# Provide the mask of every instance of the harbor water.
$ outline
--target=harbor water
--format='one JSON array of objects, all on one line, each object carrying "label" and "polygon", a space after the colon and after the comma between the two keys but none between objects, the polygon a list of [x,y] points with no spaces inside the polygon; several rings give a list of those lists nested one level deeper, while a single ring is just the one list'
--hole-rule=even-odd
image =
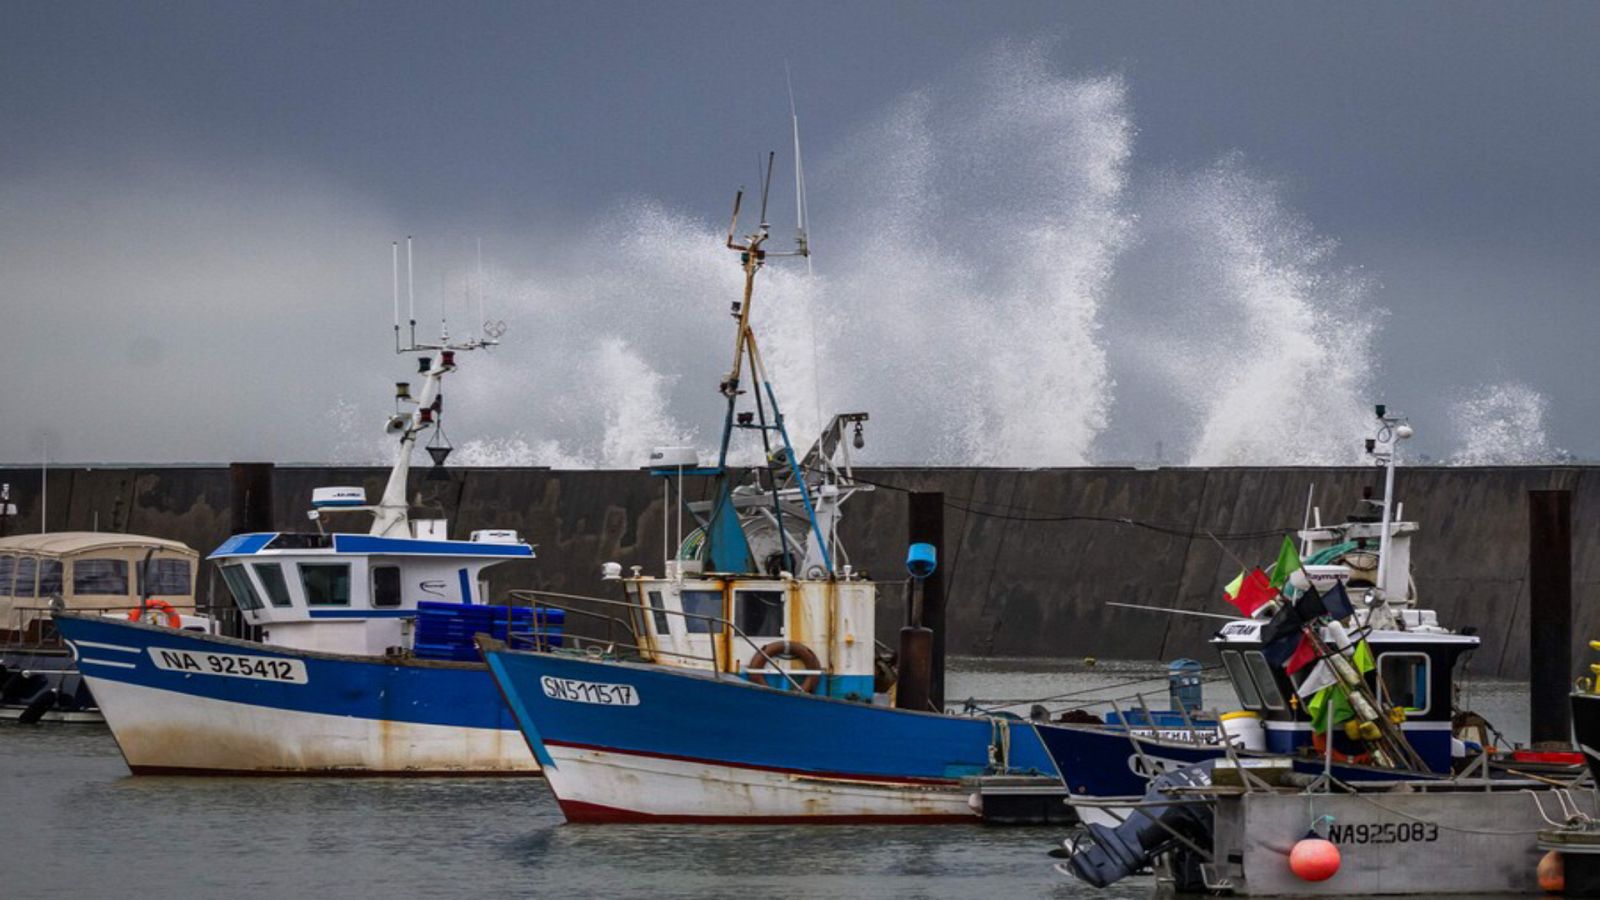
[{"label": "harbor water", "polygon": [[[568,826],[541,779],[133,778],[129,774],[108,731],[100,726],[22,726],[0,723],[0,849],[8,863],[0,882],[0,898],[193,897],[560,897],[740,900],[751,897],[915,898],[1148,897],[1154,882],[1137,878],[1100,892],[1053,872],[1047,852],[1061,840],[1064,829],[967,826]],[[1150,705],[1166,706],[1164,672],[1153,664],[1042,660],[951,660],[947,700],[957,707],[970,696],[989,709],[1011,701],[1022,714],[1039,697],[1058,710],[1109,697],[1130,699],[1142,691]],[[1516,681],[1474,680],[1467,700],[1512,740],[1527,740],[1527,687]],[[1227,709],[1235,702],[1224,682],[1206,682],[1206,706]]]}]

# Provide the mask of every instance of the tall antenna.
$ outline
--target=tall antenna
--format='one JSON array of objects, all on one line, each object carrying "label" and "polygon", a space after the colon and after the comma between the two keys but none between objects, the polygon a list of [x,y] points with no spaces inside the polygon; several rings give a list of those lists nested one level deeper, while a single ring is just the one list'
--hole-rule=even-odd
[{"label": "tall antenna", "polygon": [[484,311],[483,268],[482,241],[480,236],[476,240],[476,254],[477,258],[476,285],[479,319],[479,329],[487,329],[487,321]]},{"label": "tall antenna", "polygon": [[409,309],[410,341],[412,346],[416,346],[416,326],[413,255],[413,238],[408,234],[407,239],[407,270]]},{"label": "tall antenna", "polygon": [[785,71],[790,104],[794,157],[797,225],[796,239],[799,254],[807,259],[808,275],[814,274],[810,254],[806,229],[807,213],[801,147],[797,111],[790,67],[786,60]]},{"label": "tall antenna", "polygon": [[766,164],[766,170],[763,179],[760,224],[763,228],[768,227],[767,212],[771,181],[775,156],[775,151],[770,151]]},{"label": "tall antenna", "polygon": [[393,286],[393,304],[395,348],[398,354],[401,348],[400,329],[400,318],[399,314],[400,308],[398,278],[398,268],[399,264],[398,251],[398,241],[392,242],[393,272],[392,282]]}]

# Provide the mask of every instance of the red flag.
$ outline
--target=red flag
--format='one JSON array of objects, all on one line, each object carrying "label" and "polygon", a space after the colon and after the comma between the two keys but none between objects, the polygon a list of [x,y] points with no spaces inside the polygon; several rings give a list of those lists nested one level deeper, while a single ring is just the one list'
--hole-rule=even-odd
[{"label": "red flag", "polygon": [[1286,672],[1292,674],[1318,658],[1316,648],[1310,637],[1302,633],[1299,643],[1294,652],[1284,665]]},{"label": "red flag", "polygon": [[1236,594],[1225,597],[1231,604],[1240,610],[1243,615],[1249,616],[1266,604],[1276,598],[1278,591],[1272,586],[1268,576],[1258,567],[1251,570],[1243,579]]}]

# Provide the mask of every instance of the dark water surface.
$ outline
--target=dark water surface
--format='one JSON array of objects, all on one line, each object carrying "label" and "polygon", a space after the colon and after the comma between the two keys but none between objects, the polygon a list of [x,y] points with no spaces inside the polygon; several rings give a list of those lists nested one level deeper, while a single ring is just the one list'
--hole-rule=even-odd
[{"label": "dark water surface", "polygon": [[[0,898],[327,897],[355,898],[634,897],[656,900],[823,900],[827,898],[920,898],[1149,897],[1153,880],[1137,878],[1100,892],[1054,873],[1046,853],[1065,834],[1061,828],[1000,828],[976,826],[567,826],[541,779],[223,779],[130,777],[108,731],[100,726],[25,727],[0,724]],[[1151,673],[1151,666],[1031,660],[957,660],[950,673],[949,699],[1022,700],[1079,691],[1125,697],[1127,681]],[[1516,740],[1527,738],[1525,687],[1512,682],[1477,682],[1473,704]],[[1208,685],[1207,704],[1227,708],[1233,698],[1217,685]],[[1165,688],[1158,682],[1137,686],[1164,706]]]}]

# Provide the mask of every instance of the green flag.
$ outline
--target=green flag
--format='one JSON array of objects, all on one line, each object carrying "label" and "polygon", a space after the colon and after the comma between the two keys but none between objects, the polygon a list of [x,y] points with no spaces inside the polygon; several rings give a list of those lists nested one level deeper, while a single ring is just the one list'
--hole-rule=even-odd
[{"label": "green flag", "polygon": [[1364,675],[1375,669],[1375,660],[1366,640],[1361,640],[1357,645],[1352,656],[1352,662],[1358,672]]},{"label": "green flag", "polygon": [[1327,733],[1329,726],[1327,717],[1331,713],[1334,726],[1354,717],[1354,712],[1349,701],[1346,689],[1341,685],[1332,685],[1315,694],[1306,704],[1306,711],[1310,715],[1313,731],[1317,733]]},{"label": "green flag", "polygon": [[1301,561],[1298,550],[1291,536],[1286,535],[1277,560],[1273,567],[1271,578],[1271,586],[1276,589],[1280,589],[1288,580],[1291,573],[1301,567]]},{"label": "green flag", "polygon": [[[1334,726],[1354,717],[1354,711],[1349,701],[1347,689],[1341,684],[1333,684],[1319,691],[1306,703],[1305,709],[1311,720],[1314,733],[1325,733],[1328,728],[1327,715],[1331,712]],[[1366,641],[1362,640],[1358,643],[1351,656],[1351,661],[1356,670],[1364,676],[1375,668],[1373,655]]]}]

